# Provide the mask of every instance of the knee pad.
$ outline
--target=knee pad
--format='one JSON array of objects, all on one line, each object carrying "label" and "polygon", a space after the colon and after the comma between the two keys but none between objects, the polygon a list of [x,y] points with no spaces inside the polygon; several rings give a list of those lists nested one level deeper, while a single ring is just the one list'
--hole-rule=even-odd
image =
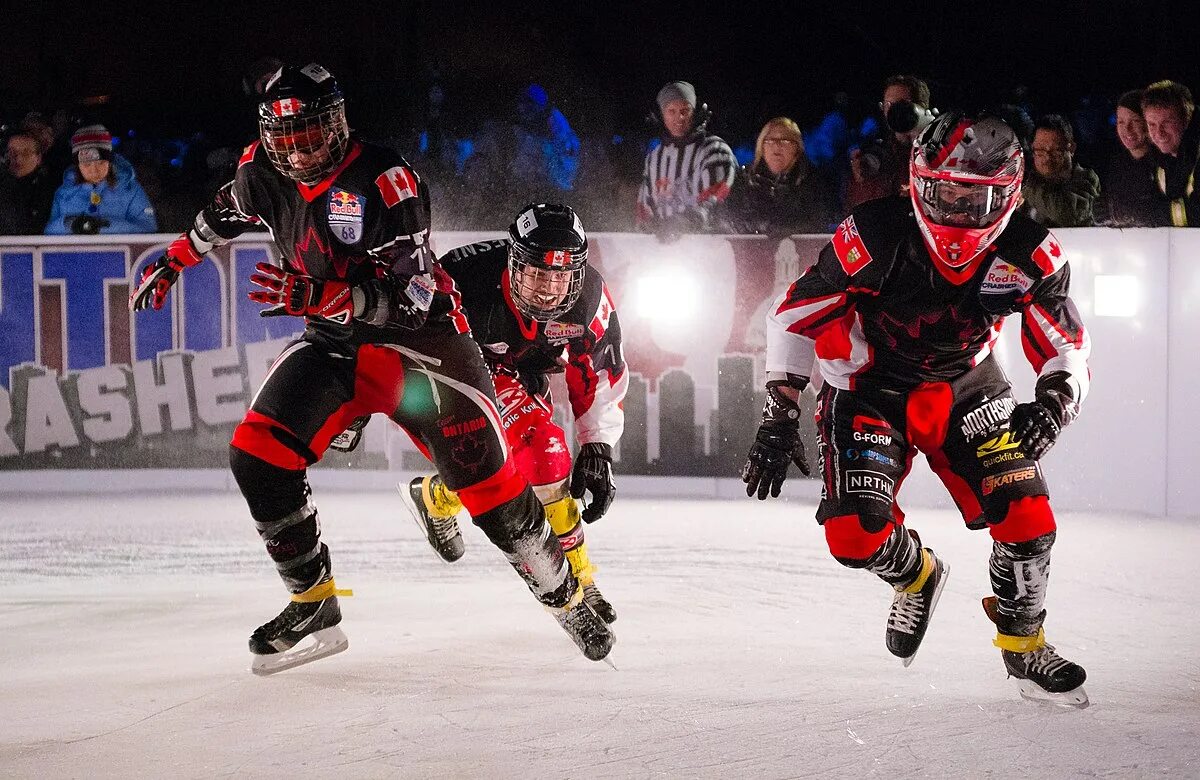
[{"label": "knee pad", "polygon": [[570,476],[572,466],[570,452],[563,430],[547,418],[525,428],[515,436],[510,428],[509,439],[513,459],[519,472],[535,487],[563,482]]},{"label": "knee pad", "polygon": [[263,414],[250,410],[236,428],[231,441],[232,446],[279,468],[295,470],[304,469],[318,459],[305,443],[289,430],[281,424]]},{"label": "knee pad", "polygon": [[473,521],[496,547],[506,554],[514,553],[518,542],[537,536],[545,525],[545,514],[543,506],[527,483],[523,490],[514,497],[486,511],[477,514],[472,512]]},{"label": "knee pad", "polygon": [[281,468],[231,444],[229,451],[231,471],[249,507],[252,517],[259,523],[273,522],[306,506],[309,502],[310,490],[303,467],[296,469]]},{"label": "knee pad", "polygon": [[512,500],[528,488],[528,482],[519,474],[511,457],[505,461],[497,472],[486,479],[471,485],[452,487],[465,508],[476,519]]},{"label": "knee pad", "polygon": [[880,515],[859,515],[855,514],[838,516],[827,519],[823,524],[829,549],[834,558],[846,566],[852,568],[865,568],[873,557],[885,543],[895,527],[892,517]]},{"label": "knee pad", "polygon": [[1056,523],[1046,495],[1022,497],[1009,503],[1002,518],[994,521],[989,517],[989,531],[994,541],[1002,543],[1017,543],[1035,540],[1056,531]]}]

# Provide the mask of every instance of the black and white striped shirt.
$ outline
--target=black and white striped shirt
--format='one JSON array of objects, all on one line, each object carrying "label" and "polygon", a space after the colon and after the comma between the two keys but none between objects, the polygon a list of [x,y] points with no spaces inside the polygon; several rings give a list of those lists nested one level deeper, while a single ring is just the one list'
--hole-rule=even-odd
[{"label": "black and white striped shirt", "polygon": [[641,186],[638,195],[637,224],[646,228],[656,222],[680,215],[695,216],[699,225],[707,225],[709,212],[714,205],[723,202],[729,194],[738,166],[731,148],[717,135],[699,134],[680,140],[665,140],[646,155]]}]

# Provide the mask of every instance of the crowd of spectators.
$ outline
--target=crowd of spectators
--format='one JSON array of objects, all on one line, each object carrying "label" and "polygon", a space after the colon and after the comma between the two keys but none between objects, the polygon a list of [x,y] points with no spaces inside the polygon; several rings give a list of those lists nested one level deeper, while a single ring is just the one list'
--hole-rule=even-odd
[{"label": "crowd of spectators", "polygon": [[[406,155],[430,185],[435,201],[435,229],[496,230],[524,202],[541,199],[572,202],[598,230],[645,230],[667,241],[687,232],[771,235],[829,232],[852,208],[869,199],[907,193],[909,155],[913,140],[939,112],[928,83],[912,75],[895,75],[885,80],[876,109],[860,123],[850,116],[847,95],[836,95],[832,109],[808,131],[787,115],[771,118],[758,128],[755,142],[717,132],[716,115],[686,80],[667,83],[658,93],[646,134],[618,133],[602,123],[602,132],[580,133],[544,87],[533,83],[520,88],[505,110],[464,117],[447,110],[447,90],[433,82],[414,128],[372,135]],[[1108,226],[1119,227],[1200,226],[1200,195],[1194,186],[1200,150],[1200,124],[1189,88],[1177,82],[1162,81],[1121,94],[1114,102],[1037,115],[1020,99],[993,107],[1018,133],[1027,156],[1022,209],[1048,227]],[[4,170],[0,172],[0,235],[131,233],[181,230],[217,187],[233,175],[240,148],[212,143],[200,132],[185,139],[142,139],[131,129],[115,135],[86,115],[74,120],[62,109],[46,115],[31,110],[3,127]],[[252,104],[280,62],[266,57],[251,67],[242,86]]]}]

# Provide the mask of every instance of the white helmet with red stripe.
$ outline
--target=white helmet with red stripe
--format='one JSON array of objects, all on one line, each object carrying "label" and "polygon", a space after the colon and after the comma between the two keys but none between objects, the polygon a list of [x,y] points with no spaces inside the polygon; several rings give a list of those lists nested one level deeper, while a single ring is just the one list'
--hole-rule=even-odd
[{"label": "white helmet with red stripe", "polygon": [[567,313],[580,297],[587,263],[588,243],[581,221],[573,209],[564,205],[540,203],[527,206],[520,212],[509,230],[508,270],[512,303],[523,315],[533,320],[548,321]]},{"label": "white helmet with red stripe", "polygon": [[914,143],[910,167],[910,193],[918,223],[934,260],[952,269],[961,269],[983,253],[1004,229],[1018,205],[1024,169],[1024,159],[1019,141],[1012,129],[999,118],[986,114],[973,116],[959,112],[950,112],[939,117],[924,129]]},{"label": "white helmet with red stripe", "polygon": [[271,76],[258,109],[260,138],[270,161],[281,174],[307,185],[315,185],[332,172],[346,155],[349,139],[349,130],[345,114],[343,95],[332,75],[320,65],[311,63],[303,67],[285,66]]}]

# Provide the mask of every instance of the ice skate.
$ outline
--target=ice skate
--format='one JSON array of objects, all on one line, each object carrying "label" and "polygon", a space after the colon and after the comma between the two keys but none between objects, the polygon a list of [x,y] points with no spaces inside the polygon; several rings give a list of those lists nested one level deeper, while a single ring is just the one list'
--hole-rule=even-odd
[{"label": "ice skate", "polygon": [[[1083,685],[1086,679],[1086,671],[1079,665],[1060,656],[1052,645],[1046,643],[1043,630],[1039,628],[1037,636],[1015,636],[999,633],[993,643],[1002,650],[1002,656],[1008,676],[1016,679],[1020,695],[1027,700],[1077,708],[1086,708],[1090,703]],[[997,614],[995,597],[984,598],[984,610],[995,623]]]},{"label": "ice skate", "polygon": [[905,668],[911,664],[922,642],[948,576],[949,567],[927,547],[920,550],[922,562],[920,572],[916,580],[906,588],[897,588],[887,621],[886,644],[889,651],[901,659]]},{"label": "ice skate", "polygon": [[462,506],[458,499],[437,476],[431,477],[414,478],[408,485],[397,485],[398,489],[418,526],[435,552],[446,562],[458,561],[465,553],[465,547],[456,517]]},{"label": "ice skate", "polygon": [[[348,649],[348,639],[339,626],[341,618],[337,595],[351,595],[350,591],[336,589],[333,580],[327,580],[301,594],[294,595],[290,604],[274,619],[255,630],[249,640],[249,647],[253,657],[251,670],[255,675],[265,676],[306,664]],[[310,636],[313,641],[297,649],[296,644]]]},{"label": "ice skate", "polygon": [[601,593],[596,585],[592,582],[583,586],[583,595],[585,603],[607,624],[615,622],[617,616],[614,608]]},{"label": "ice skate", "polygon": [[582,587],[576,593],[567,605],[559,608],[546,607],[587,658],[594,661],[604,660],[611,650],[617,637],[586,601]]}]

